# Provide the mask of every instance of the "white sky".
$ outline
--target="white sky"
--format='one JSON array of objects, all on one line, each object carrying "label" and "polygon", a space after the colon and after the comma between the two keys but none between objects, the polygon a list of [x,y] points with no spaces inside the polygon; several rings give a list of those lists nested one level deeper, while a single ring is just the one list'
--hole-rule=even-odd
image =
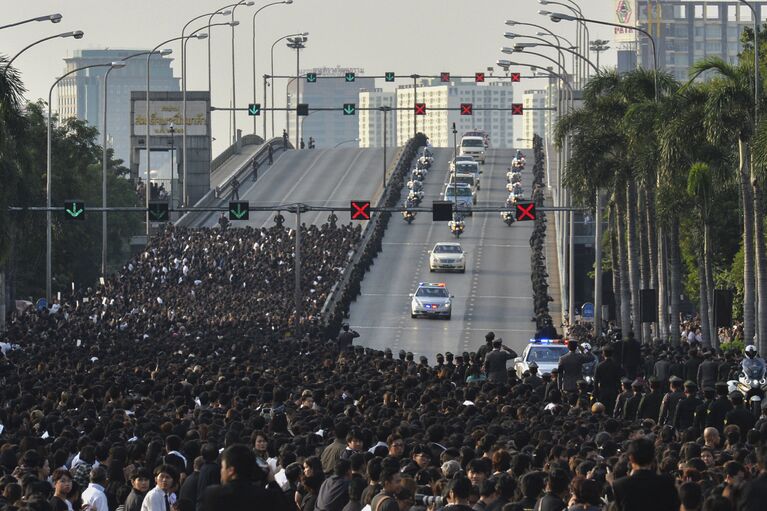
[{"label": "white sky", "polygon": [[[295,32],[310,32],[309,41],[301,56],[301,67],[341,66],[362,67],[371,75],[393,70],[399,74],[437,74],[441,71],[469,75],[493,65],[498,58],[504,58],[499,47],[514,45],[502,35],[507,30],[535,35],[533,29],[505,26],[505,19],[541,24],[575,42],[575,24],[570,22],[553,23],[536,13],[539,9],[564,10],[557,6],[542,6],[534,0],[296,0],[292,5],[276,5],[262,11],[257,18],[257,76],[268,72],[270,47],[276,38]],[[59,12],[65,17],[60,23],[36,22],[0,31],[0,52],[13,55],[30,43],[53,34],[76,30],[85,31],[84,39],[54,39],[28,50],[13,63],[19,68],[28,91],[27,99],[46,98],[50,86],[64,68],[63,59],[76,49],[131,48],[149,49],[165,40],[179,35],[184,24],[198,15],[213,11],[234,0],[0,0],[1,25],[32,17]],[[246,106],[252,91],[252,14],[268,0],[259,0],[254,7],[239,7],[236,12],[240,25],[236,30],[236,71],[238,104]],[[229,27],[215,27],[212,36],[213,68],[212,105],[228,107],[231,97],[231,40]],[[207,87],[207,42],[190,40],[188,54],[188,90],[201,90]],[[579,0],[585,16],[613,22],[614,0]],[[229,135],[228,113],[213,113],[214,155],[222,150]],[[295,74],[295,54],[281,43],[275,47],[275,74]],[[611,39],[611,28],[591,24],[591,38]],[[601,65],[614,66],[616,52],[612,49],[601,55]],[[519,95],[524,89],[541,88],[546,82],[530,80],[515,89]],[[180,45],[175,43],[173,72],[180,77]],[[237,122],[246,133],[252,124],[243,111]],[[281,133],[283,115],[278,115],[276,124]],[[284,84],[276,83],[276,91],[284,91]],[[257,88],[261,97],[261,78]],[[536,63],[530,56],[526,62]]]}]

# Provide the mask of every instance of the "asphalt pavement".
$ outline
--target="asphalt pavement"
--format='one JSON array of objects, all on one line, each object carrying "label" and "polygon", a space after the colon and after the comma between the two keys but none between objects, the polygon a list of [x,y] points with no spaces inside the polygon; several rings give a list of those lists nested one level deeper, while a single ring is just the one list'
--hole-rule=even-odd
[{"label": "asphalt pavement", "polygon": [[[530,237],[534,222],[518,222],[508,227],[497,213],[476,213],[466,218],[466,230],[459,240],[467,256],[466,273],[430,273],[428,266],[429,250],[439,241],[454,241],[446,222],[432,222],[431,213],[419,213],[411,225],[406,224],[399,214],[393,216],[384,237],[383,248],[362,283],[362,294],[351,306],[349,324],[361,334],[354,344],[378,349],[391,348],[396,354],[400,349],[427,356],[430,364],[434,363],[436,353],[474,351],[484,343],[484,336],[489,330],[504,339],[504,343],[520,353],[534,333],[533,308],[530,274]],[[410,317],[410,293],[414,292],[419,282],[444,282],[454,296],[451,320],[437,319],[414,319]],[[505,175],[516,151],[508,149],[489,150],[483,170],[477,206],[503,206],[507,196]],[[448,173],[453,149],[436,149],[434,164],[424,182],[425,196],[422,206],[430,206],[432,201],[440,199]],[[528,165],[522,175],[525,192],[530,193],[532,163]],[[532,151],[527,151],[528,162],[532,159]]]},{"label": "asphalt pavement", "polygon": [[[267,206],[300,203],[316,206],[338,207],[337,215],[339,223],[347,223],[350,218],[349,209],[351,200],[376,200],[382,191],[383,149],[338,149],[292,150],[280,155],[271,166],[263,166],[259,169],[257,181],[247,180],[240,185],[239,198],[250,202],[250,206]],[[249,221],[232,221],[231,227],[250,225],[257,228],[271,226],[276,212],[250,211]],[[302,215],[301,223],[325,223],[330,212],[307,212]],[[218,214],[207,215],[202,225],[211,227],[217,224]],[[283,212],[287,226],[295,226],[295,215]],[[394,148],[387,151],[388,164],[392,161],[398,149]],[[222,198],[221,204],[226,204],[230,197]]]}]

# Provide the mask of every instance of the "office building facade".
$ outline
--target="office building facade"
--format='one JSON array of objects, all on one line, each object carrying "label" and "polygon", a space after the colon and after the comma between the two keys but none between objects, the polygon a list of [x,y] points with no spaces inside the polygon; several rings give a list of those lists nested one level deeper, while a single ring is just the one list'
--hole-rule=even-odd
[{"label": "office building facade", "polygon": [[[360,90],[359,95],[358,108],[359,128],[359,147],[364,148],[384,147],[384,132],[386,136],[386,145],[393,148],[396,144],[396,111],[390,111],[385,114],[379,110],[365,110],[385,107],[396,107],[396,92],[384,92],[379,88],[372,90]],[[383,123],[386,118],[386,124]]]},{"label": "office building facade", "polygon": [[[376,81],[372,78],[356,77],[354,82],[345,82],[344,76],[348,72],[353,72],[357,75],[364,75],[364,68],[346,68],[338,66],[333,68],[327,67],[300,70],[302,76],[299,90],[300,100],[296,100],[296,84],[294,79],[288,86],[288,107],[292,110],[287,117],[288,130],[292,142],[295,142],[296,124],[295,108],[297,103],[309,104],[309,116],[298,118],[301,123],[301,136],[307,145],[311,136],[314,140],[317,148],[327,148],[359,138],[359,118],[355,115],[343,115],[341,109],[345,103],[358,104],[360,90],[374,90]],[[305,78],[306,73],[317,73],[317,83],[307,83]],[[337,108],[337,111],[311,111],[316,107]]]},{"label": "office building facade", "polygon": [[[452,127],[454,122],[458,132],[456,140],[459,144],[462,133],[473,130],[486,130],[490,137],[491,147],[504,148],[514,147],[513,118],[511,114],[511,104],[513,100],[513,87],[511,82],[507,80],[481,83],[458,81],[443,84],[435,80],[422,80],[415,89],[412,85],[399,87],[396,91],[397,113],[397,145],[402,146],[415,134],[415,128],[429,137],[431,144],[436,147],[454,147],[454,139]],[[461,115],[459,110],[461,103],[472,103],[473,115]],[[416,102],[426,104],[426,115],[415,115],[414,106]],[[447,108],[451,110],[438,110]]]},{"label": "office building facade", "polygon": [[548,99],[548,92],[545,90],[525,90],[523,96],[523,102],[524,112],[523,117],[522,140],[516,143],[520,147],[532,148],[532,140],[534,135],[538,135],[545,139],[547,122],[546,115],[546,110]]},{"label": "office building facade", "polygon": [[[127,166],[130,159],[131,91],[146,91],[146,56],[128,60],[125,68],[113,70],[109,75],[108,88],[108,109],[106,133],[109,147],[114,149],[115,157],[124,161]],[[61,80],[57,86],[58,98],[58,114],[61,119],[76,117],[97,128],[103,134],[103,80],[107,67],[88,69],[74,74]],[[76,50],[71,57],[65,58],[65,73],[84,66],[114,62],[145,50],[122,49],[118,50]],[[174,77],[171,66],[172,58],[155,55],[150,60],[151,91],[180,91],[180,79]]]}]

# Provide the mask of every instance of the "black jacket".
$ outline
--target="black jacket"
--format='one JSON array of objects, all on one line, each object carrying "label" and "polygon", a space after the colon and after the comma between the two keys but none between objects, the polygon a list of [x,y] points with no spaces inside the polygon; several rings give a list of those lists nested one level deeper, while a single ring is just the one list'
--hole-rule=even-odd
[{"label": "black jacket", "polygon": [[720,396],[714,399],[707,409],[706,426],[709,427],[714,427],[719,431],[720,435],[723,433],[725,417],[733,408],[731,401],[725,396]]},{"label": "black jacket", "polygon": [[667,393],[664,397],[661,404],[661,409],[659,414],[658,425],[672,424],[677,404],[684,396],[683,392],[679,390]]},{"label": "black jacket", "polygon": [[745,439],[746,433],[754,426],[756,419],[750,411],[741,406],[734,408],[725,416],[725,425],[734,424],[739,426],[742,439]]},{"label": "black jacket", "polygon": [[205,491],[203,498],[203,511],[289,511],[291,508],[285,500],[281,492],[268,490],[248,481],[235,480],[226,484],[210,486]]},{"label": "black jacket", "polygon": [[320,488],[315,506],[316,511],[341,511],[349,500],[348,490],[349,484],[349,480],[341,476],[333,475],[325,480],[322,484]]},{"label": "black jacket", "polygon": [[613,491],[617,509],[621,511],[678,511],[680,506],[678,494],[673,479],[665,475],[659,475],[650,470],[640,470],[627,477],[620,478],[613,483]]},{"label": "black jacket", "polygon": [[517,357],[517,354],[511,350],[506,350],[502,349],[498,350],[494,349],[485,355],[484,363],[485,369],[489,380],[498,383],[506,383],[508,378],[506,364],[507,360],[513,359]]},{"label": "black jacket", "polygon": [[764,510],[765,502],[767,502],[767,473],[763,472],[757,477],[746,484],[741,496],[737,509],[741,511],[760,511]]},{"label": "black jacket", "polygon": [[560,388],[567,392],[577,392],[577,381],[583,377],[582,368],[585,358],[581,355],[574,352],[570,352],[560,358],[558,365]]},{"label": "black jacket", "polygon": [[595,373],[595,393],[598,399],[607,406],[615,400],[619,392],[623,371],[617,362],[612,358],[608,358],[597,365]]},{"label": "black jacket", "polygon": [[702,401],[696,397],[692,396],[693,397],[685,397],[679,401],[676,407],[672,423],[673,427],[677,429],[677,431],[683,431],[693,426],[695,417],[695,411],[702,403]]},{"label": "black jacket", "polygon": [[644,394],[639,405],[637,416],[640,419],[652,419],[654,422],[658,418],[660,411],[661,403],[663,399],[663,393],[659,390],[654,390],[646,394]]},{"label": "black jacket", "polygon": [[698,366],[697,382],[700,389],[704,389],[705,387],[709,387],[713,388],[717,381],[718,377],[719,364],[715,360],[707,359]]},{"label": "black jacket", "polygon": [[209,486],[220,484],[220,469],[217,463],[204,463],[201,467],[197,481],[196,502],[196,510],[200,511],[202,507],[202,501],[205,489]]}]

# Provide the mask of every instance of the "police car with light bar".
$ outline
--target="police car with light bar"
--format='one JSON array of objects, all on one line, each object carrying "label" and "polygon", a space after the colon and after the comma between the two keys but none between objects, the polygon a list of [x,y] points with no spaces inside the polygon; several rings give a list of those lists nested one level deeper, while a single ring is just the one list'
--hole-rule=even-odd
[{"label": "police car with light bar", "polygon": [[416,318],[421,316],[430,317],[443,317],[449,320],[452,312],[451,303],[453,297],[447,289],[445,283],[430,283],[422,282],[418,284],[416,292],[409,295],[411,298],[411,317]]},{"label": "police car with light bar", "polygon": [[525,372],[529,370],[530,363],[535,362],[538,368],[538,374],[550,373],[553,369],[557,368],[560,357],[568,353],[568,349],[565,341],[557,339],[530,339],[529,343],[521,355],[514,360],[514,368],[518,377],[521,378]]}]

